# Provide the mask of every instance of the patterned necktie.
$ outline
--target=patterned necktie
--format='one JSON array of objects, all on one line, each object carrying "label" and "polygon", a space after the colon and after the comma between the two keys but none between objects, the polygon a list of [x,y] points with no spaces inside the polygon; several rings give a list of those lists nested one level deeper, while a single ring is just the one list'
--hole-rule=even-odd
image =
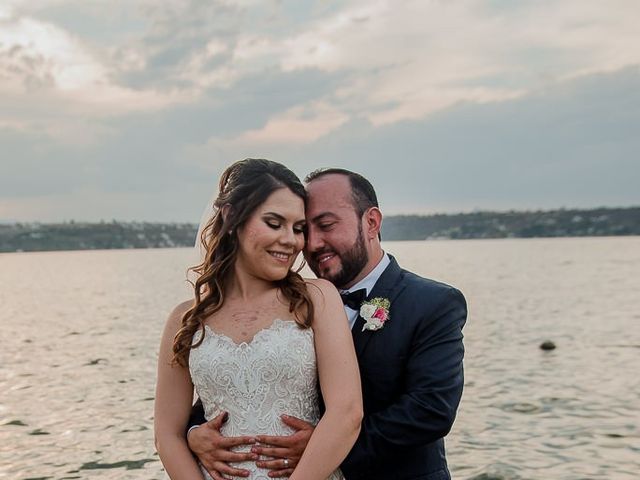
[{"label": "patterned necktie", "polygon": [[365,288],[346,293],[341,293],[340,295],[345,306],[352,308],[354,310],[359,311],[362,304],[366,298],[366,290]]}]

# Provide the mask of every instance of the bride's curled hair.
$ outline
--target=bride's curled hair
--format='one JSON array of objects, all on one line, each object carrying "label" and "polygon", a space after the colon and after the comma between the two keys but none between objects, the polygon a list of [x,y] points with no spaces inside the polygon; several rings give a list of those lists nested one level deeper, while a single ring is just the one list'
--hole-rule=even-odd
[{"label": "bride's curled hair", "polygon": [[[194,305],[183,315],[181,327],[175,336],[173,346],[174,362],[187,367],[190,349],[199,346],[204,338],[204,320],[222,307],[227,286],[232,275],[238,249],[237,228],[242,227],[256,209],[275,191],[281,188],[287,188],[302,199],[306,201],[306,193],[303,185],[294,173],[282,164],[264,159],[246,159],[233,164],[225,170],[220,179],[219,193],[215,201],[213,214],[202,231],[199,240],[205,253],[205,257],[202,263],[189,269],[195,273],[197,278],[194,283]],[[289,303],[289,310],[293,315],[296,322],[303,328],[311,327],[313,319],[313,306],[304,281],[297,271],[289,270],[288,274],[282,279],[275,282],[280,292]],[[192,345],[193,336],[199,328],[202,332],[199,341]]]}]

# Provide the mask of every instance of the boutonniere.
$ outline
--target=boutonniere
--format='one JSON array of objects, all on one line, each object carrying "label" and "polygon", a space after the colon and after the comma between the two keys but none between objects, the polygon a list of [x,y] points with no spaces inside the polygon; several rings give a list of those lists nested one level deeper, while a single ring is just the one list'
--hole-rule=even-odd
[{"label": "boutonniere", "polygon": [[366,322],[361,331],[368,330],[375,331],[381,329],[389,318],[390,301],[388,299],[378,297],[362,303],[359,314]]}]

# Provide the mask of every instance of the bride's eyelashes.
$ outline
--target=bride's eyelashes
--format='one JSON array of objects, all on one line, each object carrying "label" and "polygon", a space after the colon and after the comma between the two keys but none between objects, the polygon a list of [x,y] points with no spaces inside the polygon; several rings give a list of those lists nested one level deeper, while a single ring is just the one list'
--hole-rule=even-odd
[{"label": "bride's eyelashes", "polygon": [[[293,226],[293,232],[298,235],[304,234],[306,230],[306,226],[303,224],[298,224]],[[275,222],[272,220],[265,220],[266,225],[275,230],[277,230],[283,226],[280,222]]]},{"label": "bride's eyelashes", "polygon": [[266,224],[271,228],[275,230],[279,229],[281,225],[280,224],[275,222],[265,221]]}]

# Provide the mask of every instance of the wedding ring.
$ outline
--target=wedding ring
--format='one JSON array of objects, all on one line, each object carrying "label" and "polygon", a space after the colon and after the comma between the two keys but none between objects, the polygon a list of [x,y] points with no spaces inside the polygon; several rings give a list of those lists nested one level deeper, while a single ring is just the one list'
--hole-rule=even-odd
[{"label": "wedding ring", "polygon": [[286,457],[283,461],[283,464],[285,468],[288,468],[289,466],[289,461]]}]

